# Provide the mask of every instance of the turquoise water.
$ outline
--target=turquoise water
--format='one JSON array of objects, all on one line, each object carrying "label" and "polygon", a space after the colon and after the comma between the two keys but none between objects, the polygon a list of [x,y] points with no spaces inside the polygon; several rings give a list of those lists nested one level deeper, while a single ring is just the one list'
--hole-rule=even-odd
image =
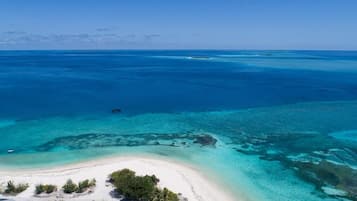
[{"label": "turquoise water", "polygon": [[[194,164],[237,195],[253,201],[266,201],[287,200],[292,201],[357,200],[357,145],[356,141],[357,119],[357,52],[255,51],[43,51],[28,52],[1,52],[0,69],[0,118],[0,167],[5,168],[22,168],[45,167],[82,161],[112,155],[145,154],[177,159]],[[112,114],[112,108],[120,108],[123,112]],[[14,153],[8,154],[7,149],[14,149]]]}]

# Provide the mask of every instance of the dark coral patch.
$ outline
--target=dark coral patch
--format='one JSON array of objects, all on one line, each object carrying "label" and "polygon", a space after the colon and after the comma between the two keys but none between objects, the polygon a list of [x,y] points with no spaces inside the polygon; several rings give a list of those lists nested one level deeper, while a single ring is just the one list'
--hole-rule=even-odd
[{"label": "dark coral patch", "polygon": [[216,139],[210,135],[206,134],[205,135],[197,136],[193,143],[195,143],[199,144],[203,146],[215,146],[215,145],[217,141],[217,139]]},{"label": "dark coral patch", "polygon": [[69,149],[69,150],[82,149],[93,147],[99,147],[122,146],[143,146],[147,145],[160,146],[191,146],[195,144],[199,144],[202,146],[214,146],[217,140],[211,136],[207,134],[198,134],[189,132],[187,133],[170,133],[166,134],[154,133],[150,133],[127,135],[110,134],[96,133],[90,133],[78,135],[61,137],[57,138],[35,147],[35,150],[40,151],[50,151],[59,147]]}]

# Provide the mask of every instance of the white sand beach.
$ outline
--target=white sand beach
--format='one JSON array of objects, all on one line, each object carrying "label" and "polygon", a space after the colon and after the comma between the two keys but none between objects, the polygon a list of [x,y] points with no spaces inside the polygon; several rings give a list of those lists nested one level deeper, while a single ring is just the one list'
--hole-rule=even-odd
[{"label": "white sand beach", "polygon": [[[11,180],[16,183],[27,183],[30,185],[28,189],[15,197],[11,196],[7,197],[13,200],[20,200],[22,201],[29,200],[96,200],[101,201],[120,200],[111,196],[111,192],[114,188],[106,182],[110,173],[117,170],[128,168],[134,171],[139,175],[150,175],[155,174],[160,180],[159,187],[165,187],[176,193],[180,193],[190,201],[229,201],[238,200],[223,188],[206,177],[203,173],[191,166],[186,164],[164,159],[137,156],[127,157],[122,156],[106,158],[48,169],[26,170],[0,170],[0,186],[6,185],[7,181]],[[70,178],[75,182],[96,178],[97,183],[92,193],[87,194],[75,197],[58,192],[51,194],[51,196],[43,198],[34,197],[35,186],[38,184],[52,184],[57,185],[60,191],[61,186]]]}]

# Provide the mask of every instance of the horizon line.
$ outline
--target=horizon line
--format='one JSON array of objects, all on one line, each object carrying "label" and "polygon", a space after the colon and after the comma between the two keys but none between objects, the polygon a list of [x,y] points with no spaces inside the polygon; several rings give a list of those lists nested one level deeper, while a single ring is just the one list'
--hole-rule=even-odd
[{"label": "horizon line", "polygon": [[172,48],[161,48],[163,49],[157,48],[122,48],[124,49],[116,48],[99,48],[101,49],[90,48],[84,49],[86,48],[80,49],[82,48],[70,49],[72,48],[65,49],[59,48],[61,49],[0,49],[0,51],[203,51],[201,50],[208,51],[349,51],[354,52],[352,51],[357,51],[357,49],[259,49],[251,48],[253,49],[247,48],[243,49],[219,48],[176,48],[178,49]]}]

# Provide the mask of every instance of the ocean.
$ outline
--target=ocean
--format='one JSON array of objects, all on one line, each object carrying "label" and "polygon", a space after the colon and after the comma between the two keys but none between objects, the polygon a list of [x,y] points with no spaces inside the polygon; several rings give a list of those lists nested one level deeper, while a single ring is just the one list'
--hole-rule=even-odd
[{"label": "ocean", "polygon": [[172,158],[193,164],[210,174],[238,196],[253,201],[288,201],[357,200],[357,51],[285,51],[181,50],[58,50],[54,51],[0,51],[0,168],[27,168],[52,166],[88,160],[111,155],[142,154]]}]

